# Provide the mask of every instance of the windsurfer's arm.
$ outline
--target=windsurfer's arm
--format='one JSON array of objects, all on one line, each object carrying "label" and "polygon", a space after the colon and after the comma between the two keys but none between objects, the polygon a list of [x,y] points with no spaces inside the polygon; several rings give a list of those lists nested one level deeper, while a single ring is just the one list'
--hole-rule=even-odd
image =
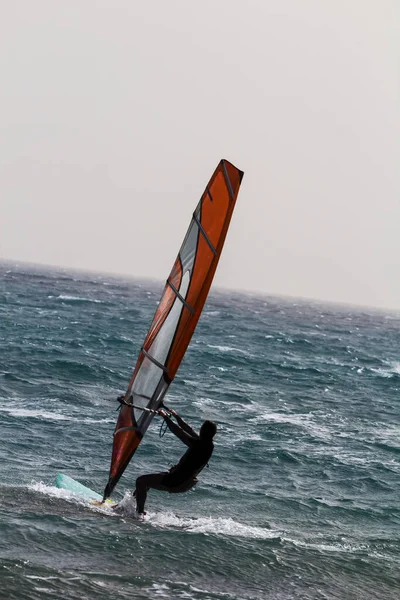
[{"label": "windsurfer's arm", "polygon": [[198,436],[194,437],[188,433],[182,428],[178,425],[169,417],[165,411],[161,410],[160,409],[159,413],[164,419],[167,424],[168,428],[185,444],[190,447],[193,445]]},{"label": "windsurfer's arm", "polygon": [[183,420],[183,419],[176,411],[172,409],[168,409],[171,414],[175,417],[177,421],[179,426],[187,433],[191,436],[195,438],[199,437],[198,433],[187,423]]}]

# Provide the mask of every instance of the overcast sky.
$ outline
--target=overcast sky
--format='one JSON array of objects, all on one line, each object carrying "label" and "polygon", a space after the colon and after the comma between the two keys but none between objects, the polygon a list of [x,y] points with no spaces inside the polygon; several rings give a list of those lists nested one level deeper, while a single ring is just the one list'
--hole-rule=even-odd
[{"label": "overcast sky", "polygon": [[193,210],[219,159],[227,158],[246,173],[215,282],[217,286],[343,302],[400,308],[399,61],[400,2],[396,0],[144,0],[0,0],[0,257],[165,279],[183,239]]}]

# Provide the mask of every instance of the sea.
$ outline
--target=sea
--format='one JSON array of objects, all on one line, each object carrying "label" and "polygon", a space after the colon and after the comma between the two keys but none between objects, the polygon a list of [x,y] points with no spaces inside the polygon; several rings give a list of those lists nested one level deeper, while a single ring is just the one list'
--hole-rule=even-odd
[{"label": "sea", "polygon": [[101,494],[108,479],[113,435],[118,410],[117,396],[124,393],[162,290],[162,283],[13,263],[0,263],[0,598],[5,600],[166,599],[205,600],[399,600],[400,590],[400,313],[213,289],[188,350],[165,401],[196,429],[207,418],[218,423],[215,451],[196,488],[183,495],[150,490],[143,521],[128,510],[138,475],[166,470],[180,458],[186,447],[169,431],[162,435],[160,417],[156,416],[112,497],[128,508],[120,514],[91,504],[84,498],[54,486],[56,474],[64,473]]}]

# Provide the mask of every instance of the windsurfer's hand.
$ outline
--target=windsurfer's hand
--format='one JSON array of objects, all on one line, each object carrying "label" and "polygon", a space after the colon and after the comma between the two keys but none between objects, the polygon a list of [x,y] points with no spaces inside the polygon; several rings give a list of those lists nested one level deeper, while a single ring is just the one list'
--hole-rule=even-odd
[{"label": "windsurfer's hand", "polygon": [[177,417],[177,412],[173,409],[170,408],[168,409],[170,414],[176,417]]},{"label": "windsurfer's hand", "polygon": [[160,409],[157,411],[158,415],[162,416],[164,419],[167,415],[168,416],[165,410],[164,409]]}]

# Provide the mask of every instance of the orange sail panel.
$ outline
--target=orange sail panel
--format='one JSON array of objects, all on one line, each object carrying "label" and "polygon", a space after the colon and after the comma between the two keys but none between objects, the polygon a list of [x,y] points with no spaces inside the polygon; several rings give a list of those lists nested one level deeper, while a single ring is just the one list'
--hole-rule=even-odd
[{"label": "orange sail panel", "polygon": [[221,160],[211,178],[195,210],[186,235],[165,287],[139,356],[124,399],[133,406],[122,405],[115,430],[109,479],[104,492],[104,499],[110,495],[136,450],[154,415],[153,411],[159,408],[184,356],[206,300],[221,253],[241,183],[243,173],[226,160]]}]

